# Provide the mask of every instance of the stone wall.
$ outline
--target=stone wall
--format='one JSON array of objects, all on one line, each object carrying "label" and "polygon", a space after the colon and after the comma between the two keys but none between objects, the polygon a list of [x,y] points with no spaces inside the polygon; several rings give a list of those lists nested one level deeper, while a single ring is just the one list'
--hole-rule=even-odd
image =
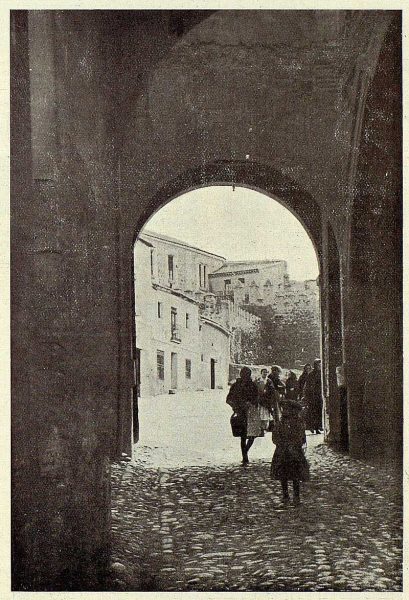
[{"label": "stone wall", "polygon": [[[100,41],[104,34],[103,22],[97,18],[86,26],[72,14],[63,28],[59,14],[36,11],[32,13],[17,12],[12,15],[13,106],[12,213],[13,397],[13,588],[27,590],[98,589],[103,583],[101,577],[108,557],[110,520],[110,459],[117,451],[119,418],[116,399],[119,373],[118,285],[117,236],[114,197],[116,178],[107,148],[108,124],[106,119],[104,61],[100,53]],[[70,34],[82,42],[73,44],[68,41]],[[85,54],[89,68],[80,65]]]},{"label": "stone wall", "polygon": [[[293,281],[289,279],[286,261],[248,261],[246,262],[226,262],[217,272],[210,275],[210,288],[218,297],[219,305],[222,298],[234,300],[232,306],[239,307],[261,318],[261,324],[251,333],[236,331],[233,336],[231,357],[233,362],[262,362],[283,364],[293,367],[312,361],[320,355],[320,304],[318,281]],[[223,284],[227,277],[231,283],[227,293]]]},{"label": "stone wall", "polygon": [[265,280],[265,273],[260,280],[266,282],[260,286],[256,281],[241,283],[234,288],[234,303],[239,305],[261,318],[261,325],[259,329],[260,340],[257,346],[258,355],[254,357],[256,362],[261,362],[284,364],[291,367],[313,361],[316,357],[320,356],[320,307],[319,288],[316,280],[306,281],[295,281],[289,280],[286,267],[279,275],[272,279]]},{"label": "stone wall", "polygon": [[350,250],[345,291],[346,342],[345,346],[351,448],[355,455],[372,456],[375,445],[377,453],[402,459],[403,388],[402,383],[402,231],[402,124],[399,91],[401,87],[400,52],[400,18],[396,17],[388,30],[374,77],[367,90],[367,104],[362,126],[362,137],[357,168],[357,176],[351,224]]},{"label": "stone wall", "polygon": [[291,311],[278,317],[271,306],[257,306],[251,305],[247,308],[260,318],[258,354],[256,364],[274,364],[283,365],[289,368],[298,368],[307,362],[311,362],[320,355],[320,328],[316,313],[312,315],[301,311]]}]

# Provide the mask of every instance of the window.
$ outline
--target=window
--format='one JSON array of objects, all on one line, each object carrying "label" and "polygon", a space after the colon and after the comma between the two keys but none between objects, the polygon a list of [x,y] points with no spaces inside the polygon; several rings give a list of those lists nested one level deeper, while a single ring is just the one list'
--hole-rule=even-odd
[{"label": "window", "polygon": [[179,329],[177,323],[177,309],[173,307],[171,309],[171,340],[174,341],[180,341],[180,336]]},{"label": "window", "polygon": [[157,310],[158,318],[161,318],[162,316],[162,304],[163,303],[159,302],[157,304]]},{"label": "window", "polygon": [[165,363],[164,356],[164,352],[159,350],[157,350],[157,376],[159,380],[164,380],[164,361]]},{"label": "window", "polygon": [[244,296],[244,303],[247,304],[249,303],[249,295],[247,292]]},{"label": "window", "polygon": [[231,281],[230,279],[226,279],[225,281],[224,279],[225,288],[225,292],[226,294],[230,292],[231,288]]},{"label": "window", "polygon": [[173,255],[168,255],[168,270],[169,280],[173,281],[174,277],[174,259]]},{"label": "window", "polygon": [[206,265],[205,265],[201,263],[199,265],[199,284],[200,288],[206,288],[207,284],[207,270]]},{"label": "window", "polygon": [[199,285],[202,289],[207,287],[207,267],[203,263],[199,263]]},{"label": "window", "polygon": [[189,326],[189,313],[186,313],[186,327],[188,330]]},{"label": "window", "polygon": [[186,359],[185,365],[185,369],[186,379],[191,379],[191,361],[190,359]]},{"label": "window", "polygon": [[238,278],[238,281],[242,283],[243,285],[245,282],[245,278]]}]

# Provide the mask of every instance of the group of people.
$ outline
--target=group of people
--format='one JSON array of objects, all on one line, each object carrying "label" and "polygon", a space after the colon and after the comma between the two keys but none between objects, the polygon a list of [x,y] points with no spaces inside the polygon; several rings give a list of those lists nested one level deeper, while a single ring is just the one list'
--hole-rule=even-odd
[{"label": "group of people", "polygon": [[300,481],[306,481],[309,477],[309,467],[304,454],[306,443],[305,428],[314,433],[321,433],[322,426],[321,362],[316,358],[313,367],[308,363],[297,381],[296,373],[290,371],[286,381],[281,380],[281,368],[275,365],[271,367],[271,372],[262,368],[261,376],[253,380],[250,367],[241,368],[240,376],[231,387],[226,400],[233,410],[231,421],[233,436],[240,437],[243,466],[249,464],[248,453],[256,437],[263,437],[266,431],[272,431],[272,440],[276,447],[271,466],[271,476],[281,482],[284,501],[289,499],[288,481],[293,481],[294,499],[297,503],[300,498]]}]

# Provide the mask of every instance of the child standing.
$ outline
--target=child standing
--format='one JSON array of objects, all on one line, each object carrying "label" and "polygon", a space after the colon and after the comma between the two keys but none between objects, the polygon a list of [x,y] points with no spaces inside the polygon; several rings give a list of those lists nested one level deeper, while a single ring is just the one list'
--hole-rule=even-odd
[{"label": "child standing", "polygon": [[282,412],[280,421],[273,426],[272,437],[272,441],[276,446],[271,465],[271,476],[275,479],[281,481],[283,500],[287,501],[289,497],[288,481],[293,481],[294,497],[294,502],[299,504],[300,498],[300,481],[307,481],[309,478],[309,466],[303,451],[303,446],[306,442],[305,431],[305,423],[301,416],[302,407],[299,403],[293,400],[284,400],[280,403]]}]

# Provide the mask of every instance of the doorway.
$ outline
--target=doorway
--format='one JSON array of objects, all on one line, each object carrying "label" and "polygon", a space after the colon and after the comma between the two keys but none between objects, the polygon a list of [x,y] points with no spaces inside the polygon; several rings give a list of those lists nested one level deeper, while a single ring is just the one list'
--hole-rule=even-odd
[{"label": "doorway", "polygon": [[172,352],[171,355],[171,389],[177,389],[177,353]]},{"label": "doorway", "polygon": [[216,385],[215,368],[215,363],[216,363],[215,359],[210,359],[210,373],[211,385],[211,389],[215,389]]}]

